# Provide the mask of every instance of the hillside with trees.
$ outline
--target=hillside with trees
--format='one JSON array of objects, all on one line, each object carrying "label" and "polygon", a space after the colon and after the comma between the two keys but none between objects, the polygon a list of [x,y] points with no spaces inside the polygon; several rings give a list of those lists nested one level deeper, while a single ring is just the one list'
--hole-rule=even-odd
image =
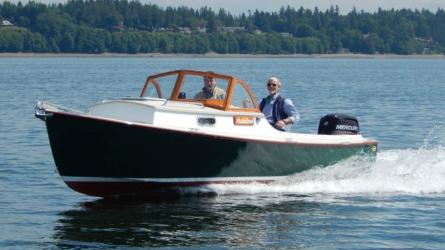
[{"label": "hillside with trees", "polygon": [[202,54],[212,52],[224,54],[229,53],[254,54],[334,53],[397,54],[445,54],[445,12],[442,8],[434,12],[427,10],[381,10],[370,13],[354,9],[343,16],[337,6],[326,10],[283,7],[277,12],[256,11],[234,16],[222,9],[215,11],[207,7],[196,9],[185,7],[174,7],[161,8],[156,5],[124,0],[71,0],[62,4],[46,4],[34,2],[22,3],[0,2],[0,52],[75,53],[194,53]]}]

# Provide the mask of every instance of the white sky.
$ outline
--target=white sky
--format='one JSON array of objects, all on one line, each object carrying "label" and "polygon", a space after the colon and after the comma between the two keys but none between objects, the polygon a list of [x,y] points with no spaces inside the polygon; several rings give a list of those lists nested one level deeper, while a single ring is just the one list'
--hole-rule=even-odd
[{"label": "white sky", "polygon": [[[301,6],[305,8],[313,9],[316,5],[322,12],[332,6],[338,5],[343,14],[350,12],[354,6],[355,6],[358,11],[363,10],[367,12],[374,12],[380,7],[383,9],[400,9],[405,8],[416,9],[428,9],[434,12],[439,8],[445,9],[445,0],[139,0],[143,3],[151,3],[156,4],[162,7],[172,6],[176,7],[181,6],[187,6],[196,9],[205,6],[211,7],[215,12],[222,8],[234,14],[248,13],[248,10],[255,11],[256,9],[266,11],[278,11],[283,6],[288,6],[288,5],[297,9]],[[37,2],[52,3],[65,2],[64,0],[36,0]],[[11,2],[18,2],[19,0],[8,0]],[[29,0],[21,0],[22,2],[26,2]],[[1,3],[6,0],[0,0]]]},{"label": "white sky", "polygon": [[254,11],[256,9],[266,11],[278,11],[283,6],[288,6],[288,5],[297,9],[301,7],[312,9],[316,6],[323,11],[327,9],[332,5],[338,5],[342,13],[348,13],[353,9],[354,5],[358,11],[363,10],[367,12],[374,12],[380,7],[383,9],[400,9],[404,8],[419,9],[425,8],[435,12],[439,8],[445,9],[445,0],[141,0],[141,2],[148,3],[150,2],[163,7],[170,6],[187,6],[195,9],[204,6],[208,6],[217,11],[222,8],[234,14],[248,13],[248,10]]}]

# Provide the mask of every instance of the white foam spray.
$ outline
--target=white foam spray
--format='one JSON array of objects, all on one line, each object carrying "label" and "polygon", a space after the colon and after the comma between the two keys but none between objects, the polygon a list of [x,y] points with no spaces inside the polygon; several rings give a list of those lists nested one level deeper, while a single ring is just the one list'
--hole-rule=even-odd
[{"label": "white foam spray", "polygon": [[324,168],[316,168],[290,176],[286,180],[270,184],[261,184],[255,183],[249,184],[217,185],[211,185],[201,188],[200,192],[214,192],[219,195],[232,194],[258,194],[263,193],[310,194],[433,194],[445,194],[445,157],[444,138],[443,127],[434,127],[424,141],[424,145],[418,149],[386,150],[379,152],[375,162],[370,162],[360,158],[352,158]]}]

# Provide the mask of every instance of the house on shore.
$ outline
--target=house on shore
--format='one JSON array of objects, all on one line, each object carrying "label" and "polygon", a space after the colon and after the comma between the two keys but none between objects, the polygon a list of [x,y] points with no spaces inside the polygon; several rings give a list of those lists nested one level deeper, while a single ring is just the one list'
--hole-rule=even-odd
[{"label": "house on shore", "polygon": [[5,19],[0,21],[0,26],[3,27],[13,26],[13,24],[9,21]]}]

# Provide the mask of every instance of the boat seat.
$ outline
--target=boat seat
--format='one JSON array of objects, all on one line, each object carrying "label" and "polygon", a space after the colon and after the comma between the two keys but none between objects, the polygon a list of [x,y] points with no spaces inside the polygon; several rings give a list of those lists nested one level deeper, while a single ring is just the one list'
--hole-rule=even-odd
[{"label": "boat seat", "polygon": [[186,99],[186,93],[184,92],[179,92],[178,97],[178,99]]}]

